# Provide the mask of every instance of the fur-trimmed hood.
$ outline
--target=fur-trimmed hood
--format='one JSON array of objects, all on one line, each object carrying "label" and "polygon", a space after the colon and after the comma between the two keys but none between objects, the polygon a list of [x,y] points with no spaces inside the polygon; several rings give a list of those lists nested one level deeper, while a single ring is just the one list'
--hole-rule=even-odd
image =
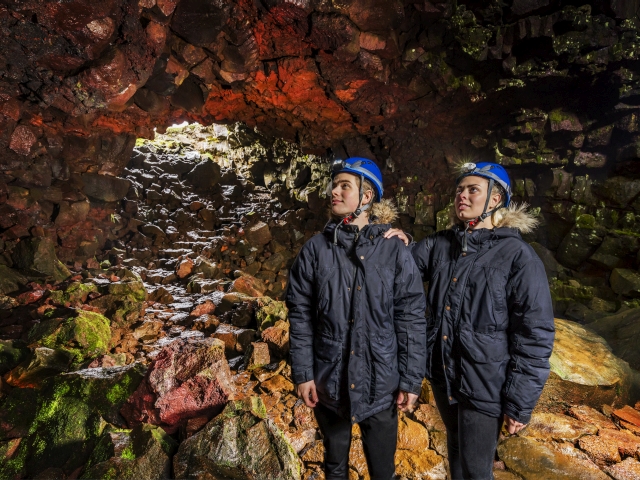
[{"label": "fur-trimmed hood", "polygon": [[394,222],[397,218],[398,214],[397,208],[392,200],[386,199],[382,199],[381,201],[373,204],[370,215],[371,223],[378,224],[390,224]]},{"label": "fur-trimmed hood", "polygon": [[[508,207],[499,209],[491,216],[494,227],[499,228],[511,228],[519,230],[520,233],[525,234],[532,232],[539,224],[539,220],[527,209],[530,206],[526,203],[519,204],[512,202]],[[450,227],[457,225],[462,226],[465,224],[459,220],[455,213],[455,208],[452,204],[450,211]]]}]

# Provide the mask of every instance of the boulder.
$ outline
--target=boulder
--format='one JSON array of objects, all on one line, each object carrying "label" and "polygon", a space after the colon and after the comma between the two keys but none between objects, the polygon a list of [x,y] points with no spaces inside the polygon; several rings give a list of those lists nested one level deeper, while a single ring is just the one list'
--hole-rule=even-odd
[{"label": "boulder", "polygon": [[285,302],[274,300],[269,297],[264,297],[257,299],[257,305],[255,315],[257,324],[260,331],[275,325],[279,320],[288,321],[288,311]]},{"label": "boulder", "polygon": [[234,281],[228,291],[231,292],[237,292],[245,294],[252,297],[263,297],[267,291],[267,287],[261,280],[249,275],[243,275]]},{"label": "boulder", "polygon": [[498,456],[504,462],[508,469],[528,480],[564,480],[569,479],[592,480],[608,480],[609,476],[602,471],[584,454],[568,443],[558,444],[551,442],[542,442],[529,438],[517,436],[512,436],[498,444]]},{"label": "boulder", "polygon": [[244,329],[226,324],[220,324],[216,330],[212,337],[220,340],[224,343],[226,354],[233,357],[239,353],[245,353],[251,342],[255,341],[257,335],[255,330],[251,329]]},{"label": "boulder", "polygon": [[16,267],[30,274],[38,276],[43,275],[48,277],[52,277],[55,281],[61,281],[67,278],[71,275],[69,271],[58,259],[56,255],[54,242],[51,239],[43,237],[33,237],[18,243],[13,251],[12,258]]},{"label": "boulder", "polygon": [[271,363],[269,347],[265,342],[252,342],[245,354],[244,361],[245,368],[250,371],[267,365]]},{"label": "boulder", "polygon": [[86,463],[104,429],[106,421],[123,426],[118,411],[143,378],[142,368],[138,363],[125,367],[87,369],[54,377],[46,381],[38,394],[30,396],[29,408],[6,408],[7,403],[17,407],[17,402],[13,401],[14,396],[24,402],[24,392],[30,389],[13,389],[1,412],[3,428],[8,423],[28,425],[28,430],[21,432],[14,430],[14,434],[24,435],[16,451],[10,460],[0,463],[0,478],[13,478],[20,475],[33,478],[45,469],[61,469],[66,477]]},{"label": "boulder", "polygon": [[633,369],[640,370],[640,349],[637,348],[640,341],[640,308],[634,308],[622,311],[614,315],[606,316],[588,324],[588,328],[600,335],[606,340],[613,350],[614,353],[628,363]]},{"label": "boulder", "polygon": [[559,319],[555,319],[556,334],[553,352],[550,360],[551,372],[536,408],[537,411],[559,412],[564,410],[564,406],[582,404],[597,408],[604,404],[623,404],[628,401],[632,380],[632,373],[628,364],[611,353],[606,342],[603,338],[572,321]]},{"label": "boulder", "polygon": [[616,294],[636,297],[640,297],[640,275],[637,271],[623,268],[616,268],[612,271],[610,279],[611,287]]},{"label": "boulder", "polygon": [[36,347],[28,358],[11,370],[5,377],[5,381],[12,386],[22,388],[40,388],[42,382],[48,378],[64,372],[68,371],[75,357],[74,354],[66,350],[41,347]]},{"label": "boulder", "polygon": [[143,422],[161,426],[169,433],[174,433],[190,418],[205,416],[210,418],[219,413],[234,393],[234,386],[228,364],[225,357],[225,344],[217,339],[195,339],[178,339],[163,348],[152,363],[143,382],[122,408],[121,413],[131,427]]},{"label": "boulder", "polygon": [[563,270],[562,267],[555,258],[554,254],[549,250],[540,244],[536,242],[532,242],[530,245],[534,250],[541,260],[543,264],[548,278],[557,277],[559,272]]},{"label": "boulder", "polygon": [[276,358],[285,358],[289,352],[289,334],[290,326],[287,321],[279,320],[271,327],[269,327],[262,331],[261,336],[263,341],[269,346],[269,350],[272,356]]},{"label": "boulder", "polygon": [[74,317],[45,320],[34,326],[29,332],[29,340],[33,344],[53,349],[60,349],[68,352],[73,356],[75,364],[79,364],[88,359],[94,358],[108,351],[111,337],[110,321],[100,313],[78,309]]},{"label": "boulder", "polygon": [[85,304],[89,294],[93,292],[97,292],[98,288],[95,284],[91,283],[73,282],[63,290],[53,290],[49,292],[49,297],[54,304],[65,306],[75,306]]},{"label": "boulder", "polygon": [[23,345],[20,342],[12,340],[0,340],[0,375],[3,375],[23,361],[29,355],[29,350]]},{"label": "boulder", "polygon": [[185,180],[193,185],[197,189],[210,189],[218,183],[221,177],[220,166],[211,160],[205,159],[195,165],[191,171],[184,175]]},{"label": "boulder", "polygon": [[594,216],[584,214],[578,217],[577,223],[562,241],[558,249],[557,256],[558,261],[562,264],[573,269],[578,269],[596,250],[602,242],[603,238],[603,233],[601,228],[597,228]]},{"label": "boulder", "polygon": [[519,434],[520,436],[533,438],[548,441],[569,442],[574,443],[580,438],[589,435],[595,435],[598,431],[598,427],[587,422],[579,419],[560,414],[548,413],[534,413],[526,427]]},{"label": "boulder", "polygon": [[116,202],[121,200],[126,196],[131,184],[129,180],[124,179],[109,175],[103,175],[91,173],[85,173],[81,175],[83,186],[83,192],[89,197],[95,200],[106,202]]},{"label": "boulder", "polygon": [[412,420],[403,414],[399,418],[397,451],[395,457],[396,469],[396,473],[400,476],[407,478],[420,478],[439,479],[446,480],[447,476],[446,463],[445,459],[430,447],[431,442],[429,432],[422,424]]},{"label": "boulder", "polygon": [[114,327],[127,327],[139,319],[145,301],[147,297],[147,293],[142,280],[138,274],[127,269],[122,269],[117,272],[117,276],[120,280],[115,282],[99,283],[98,290],[102,296],[89,301],[89,305],[96,307],[106,316],[110,318]]},{"label": "boulder", "polygon": [[5,265],[0,265],[0,295],[4,295],[8,293],[14,292],[18,290],[23,286],[27,284],[28,279],[16,271],[10,268]]},{"label": "boulder", "polygon": [[260,398],[253,396],[240,401],[230,401],[221,414],[211,421],[199,432],[182,442],[173,460],[175,478],[190,478],[196,476],[203,478],[241,478],[255,480],[300,480],[302,465],[294,449],[274,422],[268,419],[264,403]]},{"label": "boulder", "polygon": [[272,236],[269,228],[267,224],[263,222],[258,222],[245,230],[245,234],[247,240],[251,246],[262,246],[268,244],[272,240]]},{"label": "boulder", "polygon": [[91,455],[80,478],[87,479],[95,479],[114,478],[126,480],[135,480],[140,479],[157,480],[170,478],[171,468],[171,457],[177,448],[177,442],[159,427],[147,424],[136,425],[132,430],[121,430],[111,429],[103,433]]}]

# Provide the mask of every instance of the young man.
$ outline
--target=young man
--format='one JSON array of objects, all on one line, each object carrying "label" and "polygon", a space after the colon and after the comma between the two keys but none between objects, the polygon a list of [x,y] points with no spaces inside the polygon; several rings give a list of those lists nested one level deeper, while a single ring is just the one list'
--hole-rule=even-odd
[{"label": "young man", "polygon": [[408,249],[397,239],[389,241],[383,237],[397,213],[389,201],[382,200],[382,178],[379,168],[370,160],[358,157],[334,163],[332,171],[331,219],[323,232],[313,237],[303,246],[290,272],[286,301],[289,309],[292,374],[298,394],[306,405],[314,409],[324,439],[326,480],[349,479],[348,462],[352,423],[359,423],[370,475],[373,480],[390,480],[395,474],[394,459],[398,427],[397,410],[411,411],[419,395],[426,362],[426,340],[425,297],[420,275]]}]

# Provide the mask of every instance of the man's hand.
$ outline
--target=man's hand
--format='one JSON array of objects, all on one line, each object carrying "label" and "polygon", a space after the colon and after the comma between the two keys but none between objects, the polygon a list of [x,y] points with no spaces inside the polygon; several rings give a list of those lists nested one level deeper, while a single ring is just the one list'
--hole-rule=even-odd
[{"label": "man's hand", "polygon": [[384,238],[391,238],[395,236],[396,236],[405,243],[405,247],[409,244],[409,240],[405,233],[402,230],[394,228],[387,230],[383,235]]},{"label": "man's hand", "polygon": [[418,395],[404,391],[400,391],[398,395],[397,402],[398,409],[406,413],[412,413],[415,407],[414,406],[418,399]]},{"label": "man's hand", "polygon": [[314,380],[312,380],[307,382],[296,385],[296,393],[298,397],[302,399],[308,407],[313,408],[317,405],[318,399],[316,390],[316,386]]},{"label": "man's hand", "polygon": [[505,413],[504,417],[504,421],[505,427],[507,430],[509,434],[516,434],[526,426],[526,424],[521,423],[513,419],[507,415]]}]

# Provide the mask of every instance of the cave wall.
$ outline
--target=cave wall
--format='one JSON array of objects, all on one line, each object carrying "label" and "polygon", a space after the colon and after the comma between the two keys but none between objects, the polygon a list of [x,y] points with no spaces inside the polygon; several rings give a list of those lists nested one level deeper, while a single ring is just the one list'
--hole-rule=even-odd
[{"label": "cave wall", "polygon": [[[136,138],[149,138],[175,122],[226,123],[241,121],[267,138],[275,136],[295,142],[322,162],[334,156],[361,155],[376,159],[384,169],[387,196],[396,198],[402,214],[401,226],[419,237],[436,229],[450,200],[456,164],[470,160],[495,160],[507,166],[515,181],[516,198],[539,208],[544,224],[534,239],[571,270],[580,269],[576,261],[563,259],[572,234],[585,236],[582,260],[591,258],[602,243],[618,245],[606,238],[634,237],[638,177],[639,38],[638,1],[565,2],[561,1],[462,2],[355,0],[336,2],[325,0],[211,2],[203,0],[110,0],[105,2],[6,0],[0,2],[0,209],[0,249],[4,263],[12,264],[11,253],[19,241],[35,236],[52,238],[63,262],[83,261],[100,252],[118,229],[115,219],[130,184],[120,177],[131,156]],[[635,241],[627,240],[619,260],[592,261],[587,271],[605,278],[612,268],[637,267]],[[264,183],[264,168],[253,167],[254,182]],[[584,226],[596,226],[600,229],[593,235]]]}]

